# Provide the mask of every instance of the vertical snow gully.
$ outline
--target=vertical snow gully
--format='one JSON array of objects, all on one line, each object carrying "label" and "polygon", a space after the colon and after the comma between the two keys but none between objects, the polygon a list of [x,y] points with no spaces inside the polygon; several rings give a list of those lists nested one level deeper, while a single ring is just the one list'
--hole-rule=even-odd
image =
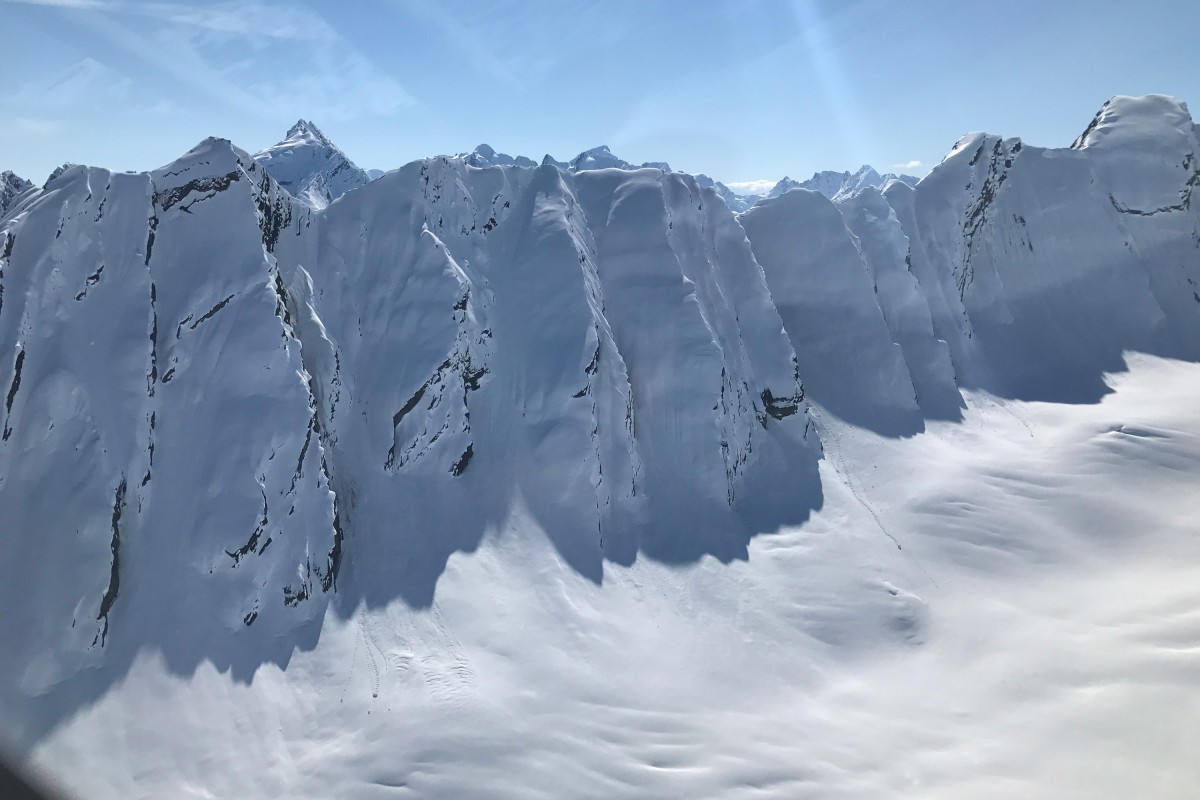
[{"label": "vertical snow gully", "polygon": [[[332,499],[332,543],[327,553],[325,570],[306,562],[306,574],[316,571],[323,592],[335,591],[343,554],[344,530],[342,525],[340,495],[335,486],[329,459],[335,439],[322,419],[328,422],[332,419],[332,409],[322,409],[322,393],[318,391],[318,381],[329,382],[320,373],[310,354],[306,359],[306,349],[301,339],[300,316],[296,298],[285,284],[277,262],[271,252],[274,247],[274,240],[269,242],[264,238],[264,252],[273,269],[269,283],[276,299],[274,312],[280,324],[285,342],[294,341],[299,348],[301,362],[307,379],[305,383],[310,414],[307,430],[287,494],[293,494],[302,475],[306,457],[314,436],[320,449],[320,471]],[[298,591],[289,586],[284,588],[284,601],[286,606],[294,606],[311,596],[311,579],[307,579]],[[258,616],[256,611],[244,619],[247,626]],[[335,369],[334,382],[341,362],[334,352]],[[260,193],[260,211],[266,215],[261,199],[266,193],[265,187]],[[273,236],[277,236],[279,227],[272,223],[270,227]],[[264,495],[263,525],[266,525],[266,499]],[[280,210],[276,205],[274,219],[282,219]],[[270,542],[269,538],[258,552],[262,552]],[[283,225],[291,218],[289,209]],[[270,183],[264,173],[264,186]],[[264,227],[264,237],[269,232]]]}]

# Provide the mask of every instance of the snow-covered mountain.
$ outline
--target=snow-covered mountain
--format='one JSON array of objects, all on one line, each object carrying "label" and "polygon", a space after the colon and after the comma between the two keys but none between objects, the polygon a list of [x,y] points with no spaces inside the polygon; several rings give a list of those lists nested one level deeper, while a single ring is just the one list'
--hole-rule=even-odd
[{"label": "snow-covered mountain", "polygon": [[[632,170],[645,169],[656,169],[671,173],[672,167],[667,162],[646,162],[639,165],[626,161],[613,153],[608,146],[602,145],[582,152],[569,161],[560,161],[547,154],[540,163],[574,172],[608,169]],[[467,164],[477,167],[500,166],[533,166],[539,163],[525,156],[513,156],[498,152],[486,144],[481,144],[471,152],[457,155]],[[747,211],[761,196],[738,194],[724,184],[704,174],[693,176],[700,188],[713,188],[729,209],[735,212]]]},{"label": "snow-covered mountain", "polygon": [[513,157],[503,153],[499,153],[485,143],[479,145],[471,153],[460,156],[467,165],[481,168],[493,166],[510,166],[533,167],[537,165],[535,161],[524,156]]},{"label": "snow-covered mountain", "polygon": [[2,171],[0,175],[0,215],[3,215],[19,201],[23,195],[33,188],[33,184],[10,171]]},{"label": "snow-covered mountain", "polygon": [[[648,168],[671,172],[670,166],[664,162],[651,162],[635,165],[618,157],[605,144],[582,152],[568,162],[562,162],[547,154],[540,163],[561,168],[573,172],[589,171],[607,169],[634,170]],[[525,156],[513,156],[495,151],[492,147],[486,144],[480,144],[472,152],[456,156],[473,167],[508,166],[533,167],[539,163]]]},{"label": "snow-covered mountain", "polygon": [[[1187,559],[1200,433],[1186,400],[1200,383],[1199,130],[1177,100],[1114,97],[1070,149],[1033,148],[1016,139],[970,134],[917,186],[865,171],[779,193],[735,215],[717,182],[629,164],[598,147],[562,166],[506,156],[482,145],[469,155],[419,160],[370,181],[307,122],[256,157],[214,138],[156,171],[130,174],[69,165],[0,211],[0,516],[11,579],[0,583],[0,706],[13,747],[95,796],[378,796],[393,786],[427,797],[724,796],[883,795],[974,796],[993,762],[951,749],[936,730],[977,742],[997,724],[1061,741],[1085,724],[1029,688],[1014,707],[1011,663],[984,669],[979,629],[1003,641],[1071,639],[1104,686],[1135,678],[1093,658],[1126,629],[1105,617],[1083,634],[1066,623],[1061,581],[1103,599],[1126,540],[1137,535],[1174,570]],[[1154,709],[1176,715],[1189,668],[1177,647],[1143,671],[1159,680]],[[1193,581],[1169,583],[1150,568],[1143,584],[1163,593],[1145,619],[1194,607]],[[1038,685],[1079,697],[1071,675]],[[1142,384],[1113,380],[1130,358]],[[1040,676],[1065,660],[1029,655]],[[1041,602],[1034,623],[1012,609]],[[1167,638],[1195,630],[1185,614]],[[927,701],[934,684],[951,705]]]},{"label": "snow-covered mountain", "polygon": [[321,209],[347,192],[367,183],[372,179],[367,172],[358,167],[311,122],[301,119],[289,129],[283,140],[253,156],[268,172],[276,182],[295,197],[317,209]]},{"label": "snow-covered mountain", "polygon": [[[850,198],[867,188],[882,189],[889,181],[896,180],[914,187],[919,179],[913,176],[888,173],[882,175],[868,165],[863,165],[855,173],[828,171],[817,172],[808,180],[799,182],[785,176],[766,194],[765,198],[777,197],[793,189],[801,188],[815,191],[836,202]],[[746,199],[763,199],[762,197],[746,196]]]}]

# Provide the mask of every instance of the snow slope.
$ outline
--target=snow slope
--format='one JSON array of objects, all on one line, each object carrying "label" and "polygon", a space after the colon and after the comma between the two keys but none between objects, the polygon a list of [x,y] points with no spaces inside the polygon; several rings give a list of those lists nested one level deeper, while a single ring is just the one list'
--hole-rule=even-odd
[{"label": "snow slope", "polygon": [[215,138],[150,174],[67,166],[0,215],[0,517],[13,579],[0,583],[0,699],[6,744],[86,796],[259,797],[1001,797],[1190,796],[1199,775],[1187,747],[1196,736],[1195,476],[1200,465],[1200,426],[1191,401],[1200,385],[1196,128],[1180,102],[1114,97],[1071,149],[1045,150],[972,134],[915,188],[897,180],[837,198],[799,187],[734,216],[714,186],[657,168],[585,168],[500,162],[494,151],[416,161],[321,204],[286,189],[261,160]]},{"label": "snow slope", "polygon": [[1005,798],[1191,797],[1200,774],[1192,744],[1200,734],[1196,681],[1200,594],[1194,578],[1200,433],[1192,401],[1200,386],[1198,365],[1138,356],[1099,405],[1010,404],[970,393],[963,423],[936,423],[916,439],[883,438],[828,423],[839,444],[821,468],[827,501],[807,525],[753,540],[748,561],[723,565],[707,559],[681,569],[650,560],[608,570],[602,586],[589,581],[540,544],[536,518],[517,507],[476,552],[452,557],[432,608],[416,612],[400,601],[327,615],[316,649],[296,653],[285,670],[267,662],[248,681],[205,661],[190,672],[173,668],[155,648],[141,650],[125,679],[38,744],[34,760],[89,796],[584,798]]}]

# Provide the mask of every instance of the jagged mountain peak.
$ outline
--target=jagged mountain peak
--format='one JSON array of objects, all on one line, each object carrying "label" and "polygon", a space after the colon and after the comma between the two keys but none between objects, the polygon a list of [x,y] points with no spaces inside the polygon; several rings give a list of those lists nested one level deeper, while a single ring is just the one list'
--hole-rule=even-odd
[{"label": "jagged mountain peak", "polygon": [[[814,173],[812,177],[804,181],[797,181],[786,176],[779,181],[765,197],[773,198],[797,188],[809,189],[820,193],[834,201],[849,198],[866,187],[880,188],[892,179],[913,185],[919,180],[912,176],[891,174],[881,174],[872,166],[864,164],[854,172],[829,170]],[[753,200],[765,199],[759,197]]]},{"label": "jagged mountain peak", "polygon": [[800,188],[802,184],[792,179],[788,176],[784,176],[769,192],[765,197],[770,198],[777,197],[793,189]]},{"label": "jagged mountain peak", "polygon": [[574,171],[581,171],[614,168],[628,170],[647,168],[659,169],[669,173],[672,168],[665,162],[645,162],[640,165],[636,165],[615,155],[607,145],[599,145],[582,152],[569,162],[569,168]]},{"label": "jagged mountain peak", "polygon": [[32,182],[19,176],[10,170],[5,170],[0,173],[0,185],[5,186],[14,186],[22,188],[28,188],[32,186]]},{"label": "jagged mountain peak", "polygon": [[370,182],[370,176],[355,164],[311,121],[300,119],[289,129],[285,138],[276,144],[254,155],[254,159],[259,162],[278,183],[294,196],[315,208],[323,208],[350,190]]},{"label": "jagged mountain peak", "polygon": [[314,123],[308,120],[301,118],[288,130],[286,135],[285,140],[299,139],[315,141],[329,147],[335,147],[332,143]]},{"label": "jagged mountain peak", "polygon": [[619,168],[626,169],[632,168],[631,164],[614,155],[607,145],[600,145],[581,152],[569,162],[571,170],[578,171],[592,169]]},{"label": "jagged mountain peak", "polygon": [[0,215],[2,215],[12,207],[20,196],[33,187],[31,182],[17,175],[11,171],[6,170],[0,173]]},{"label": "jagged mountain peak", "polygon": [[[646,162],[639,165],[627,161],[614,154],[608,145],[600,145],[583,151],[567,162],[563,162],[546,153],[541,161],[542,165],[552,165],[571,172],[578,172],[605,169],[633,170],[647,168],[659,169],[665,172],[672,172],[670,165],[665,162]],[[497,166],[537,166],[538,162],[521,155],[514,156],[497,151],[488,144],[480,144],[470,153],[462,153],[457,156],[470,166],[480,167]]]},{"label": "jagged mountain peak", "polygon": [[491,146],[485,143],[481,143],[470,153],[458,155],[468,165],[480,168],[492,166],[522,166],[529,167],[536,166],[536,162],[524,156],[512,156],[505,153],[498,152]]}]

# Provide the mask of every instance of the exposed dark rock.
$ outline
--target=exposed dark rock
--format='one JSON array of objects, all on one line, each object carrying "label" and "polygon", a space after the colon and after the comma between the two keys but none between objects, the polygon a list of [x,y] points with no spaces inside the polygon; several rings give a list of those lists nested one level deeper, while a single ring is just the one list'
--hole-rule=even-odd
[{"label": "exposed dark rock", "polygon": [[775,397],[769,388],[763,390],[760,396],[762,401],[764,410],[767,415],[777,420],[782,420],[798,412],[801,400],[798,396],[784,397]]},{"label": "exposed dark rock", "polygon": [[466,449],[450,470],[450,474],[456,477],[461,475],[465,471],[473,456],[473,444],[468,444]]},{"label": "exposed dark rock", "polygon": [[226,306],[232,300],[235,295],[231,294],[219,302],[211,308],[203,315],[199,318],[193,321],[189,326],[189,330],[195,330],[198,326],[212,317]]},{"label": "exposed dark rock", "polygon": [[120,581],[120,524],[127,485],[126,479],[123,477],[116,490],[112,515],[111,526],[112,537],[110,542],[111,556],[110,579],[108,587],[102,599],[96,620],[103,621],[103,628],[98,634],[101,646],[104,645],[109,627],[109,614],[118,596]]},{"label": "exposed dark rock", "polygon": [[88,289],[98,283],[105,267],[101,264],[94,274],[85,277],[85,287],[75,297],[76,302],[84,299],[87,293]]},{"label": "exposed dark rock", "polygon": [[14,363],[14,375],[6,398],[5,407],[6,415],[5,424],[2,436],[2,440],[7,441],[10,437],[12,432],[12,428],[10,424],[11,412],[12,406],[20,387],[22,370],[25,358],[25,350],[19,350]]},{"label": "exposed dark rock", "polygon": [[199,193],[203,195],[180,207],[182,211],[190,213],[190,207],[198,202],[208,199],[225,190],[234,182],[240,179],[240,170],[234,170],[225,175],[219,176],[207,176],[195,179],[184,184],[155,194],[155,200],[158,207],[165,211],[170,209],[193,193]]},{"label": "exposed dark rock", "polygon": [[233,551],[225,550],[226,554],[233,559],[233,566],[236,567],[244,556],[257,551],[259,539],[268,525],[268,503],[265,491],[262,491],[262,505],[261,518],[256,527],[246,542],[240,547]]}]

